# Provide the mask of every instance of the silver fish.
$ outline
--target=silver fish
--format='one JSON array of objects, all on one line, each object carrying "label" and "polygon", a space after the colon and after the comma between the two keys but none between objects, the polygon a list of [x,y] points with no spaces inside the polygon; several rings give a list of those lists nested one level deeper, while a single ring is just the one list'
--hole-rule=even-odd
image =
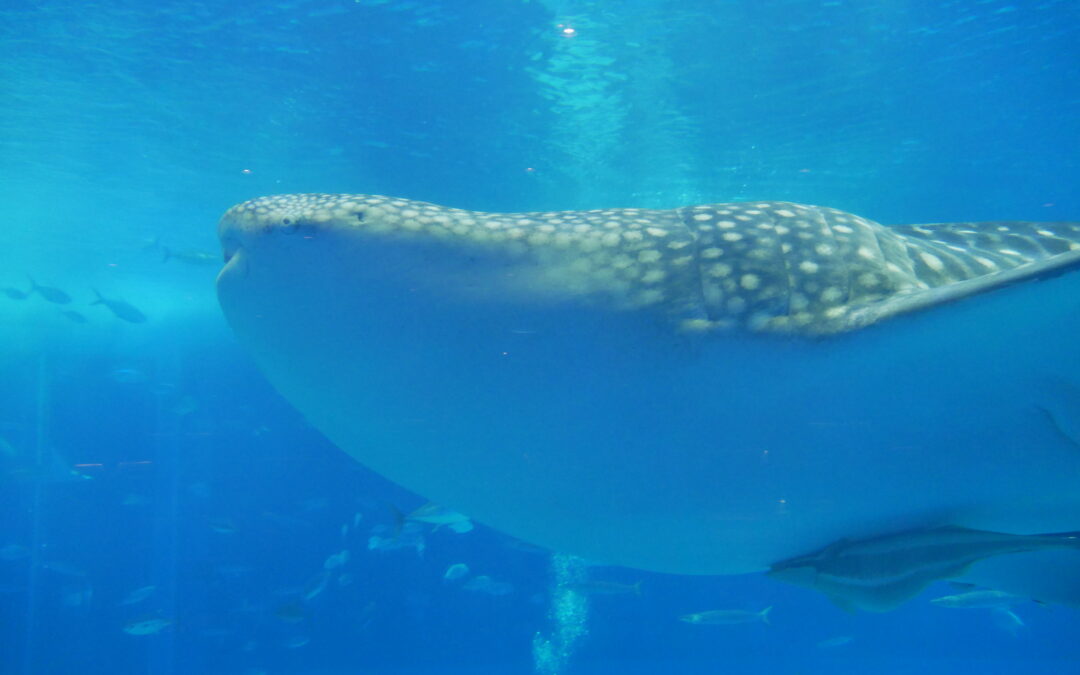
[{"label": "silver fish", "polygon": [[173,622],[169,619],[158,617],[149,617],[128,622],[123,627],[123,632],[136,636],[142,636],[155,635],[172,626]]},{"label": "silver fish", "polygon": [[949,595],[931,599],[930,603],[938,606],[953,609],[994,608],[1008,607],[1030,601],[1032,599],[1023,596],[996,590],[977,590],[953,595]]},{"label": "silver fish", "polygon": [[757,612],[742,610],[714,610],[684,615],[678,618],[682,621],[693,624],[730,625],[760,622],[770,624],[768,617],[773,608],[771,606]]}]

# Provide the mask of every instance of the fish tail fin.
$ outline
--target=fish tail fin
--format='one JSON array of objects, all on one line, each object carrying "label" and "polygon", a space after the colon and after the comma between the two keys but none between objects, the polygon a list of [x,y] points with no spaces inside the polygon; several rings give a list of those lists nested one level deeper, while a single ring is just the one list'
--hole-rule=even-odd
[{"label": "fish tail fin", "polygon": [[397,539],[402,533],[407,519],[406,515],[393,504],[388,504],[394,522],[393,535],[393,539]]},{"label": "fish tail fin", "polygon": [[762,622],[768,625],[772,625],[769,619],[769,614],[773,608],[773,606],[768,606],[759,613],[759,615],[761,618]]},{"label": "fish tail fin", "polygon": [[96,288],[91,288],[97,298],[98,299],[90,303],[92,305],[104,304],[104,298]]},{"label": "fish tail fin", "polygon": [[30,292],[36,291],[39,287],[33,277],[28,274],[27,273],[27,277],[31,285]]}]

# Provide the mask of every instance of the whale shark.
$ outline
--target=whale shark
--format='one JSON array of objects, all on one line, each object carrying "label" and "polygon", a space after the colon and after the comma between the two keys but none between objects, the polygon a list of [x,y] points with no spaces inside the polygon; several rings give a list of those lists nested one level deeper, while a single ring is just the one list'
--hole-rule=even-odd
[{"label": "whale shark", "polygon": [[[257,198],[231,207],[218,224],[225,261],[216,285],[226,320],[274,387],[331,441],[374,471],[427,498],[531,544],[605,563],[667,573],[736,574],[765,571],[847,541],[869,541],[899,533],[958,531],[1034,536],[1080,529],[1080,222],[967,222],[886,226],[841,210],[779,201],[710,204],[663,210],[634,208],[516,213],[479,212],[378,195],[293,194]],[[955,546],[958,564],[922,565],[950,571],[984,557]]]}]

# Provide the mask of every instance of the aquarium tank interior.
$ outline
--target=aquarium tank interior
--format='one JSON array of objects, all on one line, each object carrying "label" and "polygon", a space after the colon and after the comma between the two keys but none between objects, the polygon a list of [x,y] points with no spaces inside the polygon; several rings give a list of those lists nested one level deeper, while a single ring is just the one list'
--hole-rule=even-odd
[{"label": "aquarium tank interior", "polygon": [[797,673],[801,674],[1080,673],[1080,127],[1080,5],[1072,0],[158,0],[3,0],[0,4],[0,582],[0,674],[184,675]]}]

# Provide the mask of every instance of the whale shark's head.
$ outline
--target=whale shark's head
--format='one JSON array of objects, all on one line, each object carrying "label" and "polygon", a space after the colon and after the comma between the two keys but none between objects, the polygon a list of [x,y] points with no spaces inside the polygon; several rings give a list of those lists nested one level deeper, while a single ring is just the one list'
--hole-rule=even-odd
[{"label": "whale shark's head", "polygon": [[686,318],[701,315],[701,291],[692,236],[675,212],[628,209],[582,212],[503,214],[472,212],[402,199],[364,195],[301,194],[266,197],[239,204],[225,214],[218,227],[226,261],[218,283],[227,298],[232,279],[272,268],[282,283],[308,284],[321,275],[331,274],[340,283],[356,283],[442,303],[463,302],[489,304],[577,305],[622,310],[646,309]]}]

